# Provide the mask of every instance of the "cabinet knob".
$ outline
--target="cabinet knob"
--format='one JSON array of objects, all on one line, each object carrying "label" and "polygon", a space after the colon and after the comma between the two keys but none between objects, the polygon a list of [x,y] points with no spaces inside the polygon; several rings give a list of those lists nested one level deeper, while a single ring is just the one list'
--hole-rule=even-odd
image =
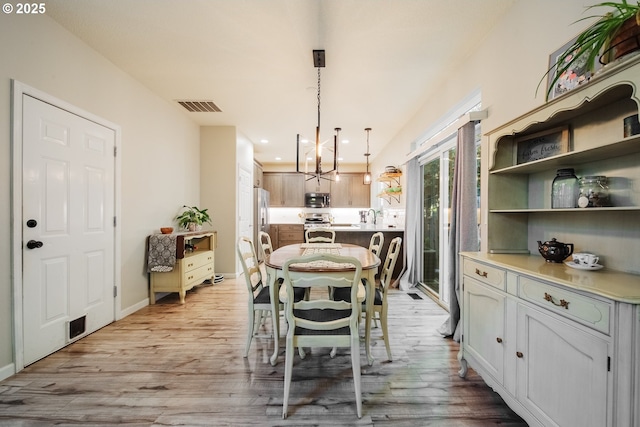
[{"label": "cabinet knob", "polygon": [[523,353],[518,351],[517,353],[516,351],[516,356],[519,358],[523,358]]},{"label": "cabinet knob", "polygon": [[503,341],[503,339],[499,337],[497,337],[496,340],[498,343],[502,343]]}]

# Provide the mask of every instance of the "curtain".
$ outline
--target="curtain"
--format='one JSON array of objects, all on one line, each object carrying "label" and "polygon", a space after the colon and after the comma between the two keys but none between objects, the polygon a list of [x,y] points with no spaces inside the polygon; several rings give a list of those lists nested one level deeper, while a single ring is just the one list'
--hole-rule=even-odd
[{"label": "curtain", "polygon": [[477,165],[475,139],[475,122],[469,122],[458,130],[451,205],[451,220],[448,252],[449,266],[449,273],[443,286],[447,286],[450,292],[450,308],[449,317],[437,331],[445,336],[452,336],[455,341],[460,341],[460,307],[459,303],[461,274],[458,253],[464,251],[478,251],[477,194]]},{"label": "curtain", "polygon": [[415,286],[420,281],[419,260],[419,253],[421,246],[421,238],[420,225],[422,209],[420,195],[422,179],[417,157],[410,160],[407,164],[406,194],[405,219],[405,228],[404,237],[406,260],[405,270],[401,277],[399,286],[401,290],[407,290]]}]

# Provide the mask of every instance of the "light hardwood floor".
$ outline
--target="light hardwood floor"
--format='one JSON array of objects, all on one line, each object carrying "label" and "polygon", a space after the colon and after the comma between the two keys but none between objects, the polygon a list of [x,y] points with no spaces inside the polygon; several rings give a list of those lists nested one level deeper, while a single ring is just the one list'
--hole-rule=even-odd
[{"label": "light hardwood floor", "polygon": [[173,294],[47,357],[0,383],[0,426],[61,426],[125,424],[129,426],[174,425],[207,426],[352,425],[367,426],[527,426],[472,370],[465,380],[458,377],[457,344],[440,336],[435,330],[446,318],[446,313],[426,296],[417,301],[400,290],[391,290],[389,297],[389,323],[393,362],[386,362],[386,353],[379,328],[372,330],[375,364],[368,366],[362,349],[363,418],[358,420],[355,413],[354,391],[348,349],[340,349],[335,359],[329,359],[329,349],[315,349],[303,360],[295,358],[288,419],[282,420],[284,341],[279,362],[274,368],[268,362],[273,342],[265,337],[254,340],[249,357],[243,358],[246,329],[246,289],[243,281],[227,279],[218,285],[196,288],[188,294],[184,305],[179,304],[177,294]]}]

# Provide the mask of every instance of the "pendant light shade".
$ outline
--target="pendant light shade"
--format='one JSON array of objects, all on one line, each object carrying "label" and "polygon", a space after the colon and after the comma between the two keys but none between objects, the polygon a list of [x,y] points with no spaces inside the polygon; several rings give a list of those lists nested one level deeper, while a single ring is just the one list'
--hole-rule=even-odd
[{"label": "pendant light shade", "polygon": [[366,170],[363,181],[363,184],[368,185],[370,185],[372,180],[371,174],[369,170],[369,155],[370,157],[369,148],[369,134],[371,130],[371,128],[365,128],[366,136],[367,149],[365,154],[364,155],[366,158]]}]

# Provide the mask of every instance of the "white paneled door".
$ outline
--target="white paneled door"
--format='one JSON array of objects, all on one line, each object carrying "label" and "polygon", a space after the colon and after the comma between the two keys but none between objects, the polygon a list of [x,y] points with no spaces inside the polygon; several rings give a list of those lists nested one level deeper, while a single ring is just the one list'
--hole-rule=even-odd
[{"label": "white paneled door", "polygon": [[114,276],[114,175],[115,163],[114,156],[115,134],[113,130],[27,95],[23,93],[23,205],[22,209],[23,303],[23,324],[24,366],[32,363],[77,339],[106,325],[115,319]]}]

